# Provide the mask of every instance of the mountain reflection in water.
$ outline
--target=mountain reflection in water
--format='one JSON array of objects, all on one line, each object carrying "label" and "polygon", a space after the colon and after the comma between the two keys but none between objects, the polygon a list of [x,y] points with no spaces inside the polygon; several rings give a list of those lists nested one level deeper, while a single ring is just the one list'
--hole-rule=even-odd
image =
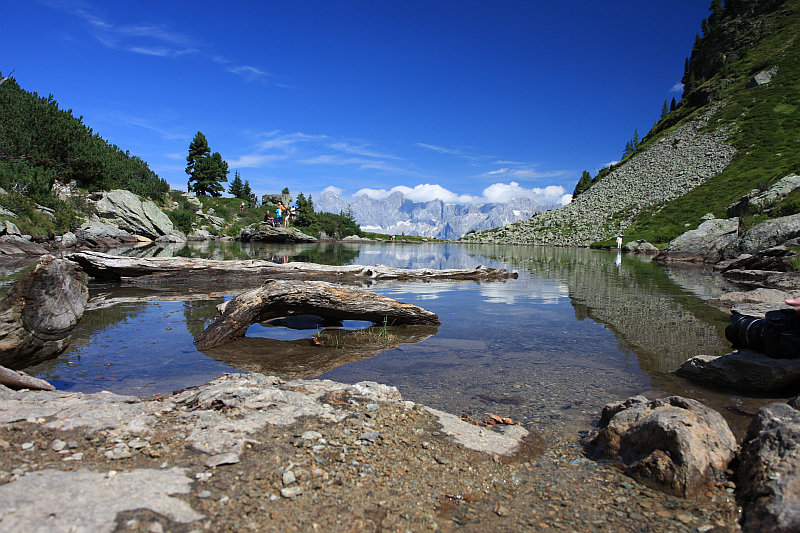
[{"label": "mountain reflection in water", "polygon": [[104,285],[90,286],[90,298],[123,303],[88,311],[77,328],[70,348],[60,357],[27,370],[63,389],[82,391],[106,390],[141,395],[166,392],[201,383],[224,372],[257,370],[290,376],[318,376],[346,382],[373,380],[397,386],[405,398],[459,414],[483,415],[488,412],[515,418],[544,433],[588,429],[605,403],[641,393],[651,396],[678,394],[698,399],[721,411],[740,435],[749,419],[744,414],[771,400],[708,389],[675,377],[671,372],[685,360],[700,353],[720,355],[730,350],[722,334],[728,316],[704,304],[707,299],[732,289],[720,276],[700,269],[663,269],[645,257],[597,250],[515,246],[491,246],[423,243],[330,243],[295,245],[247,244],[217,242],[158,248],[152,246],[116,251],[125,255],[178,255],[228,259],[277,257],[331,264],[356,264],[416,268],[473,268],[480,265],[517,270],[520,278],[499,282],[376,283],[370,290],[437,312],[442,323],[437,332],[394,337],[392,343],[376,343],[346,352],[343,347],[328,345],[322,351],[308,339],[322,330],[312,330],[288,340],[254,328],[243,341],[218,353],[201,354],[192,342],[216,316],[216,306],[231,295],[211,297],[179,295]]}]

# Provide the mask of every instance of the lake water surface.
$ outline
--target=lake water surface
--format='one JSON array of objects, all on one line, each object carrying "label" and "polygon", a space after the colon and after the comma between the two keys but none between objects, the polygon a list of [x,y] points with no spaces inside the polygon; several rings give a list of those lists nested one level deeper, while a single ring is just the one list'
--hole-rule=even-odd
[{"label": "lake water surface", "polygon": [[[308,261],[332,264],[382,264],[395,267],[468,268],[484,265],[517,271],[520,277],[503,282],[378,283],[368,289],[437,312],[442,326],[425,340],[383,351],[374,356],[332,368],[319,365],[320,377],[345,382],[372,380],[397,386],[405,398],[459,414],[482,417],[489,413],[512,417],[543,433],[588,430],[604,404],[642,393],[649,397],[678,394],[698,399],[722,412],[738,435],[744,430],[750,412],[774,399],[749,397],[730,391],[708,389],[674,376],[672,370],[696,354],[724,354],[730,349],[722,334],[729,317],[704,302],[734,288],[718,275],[699,269],[663,269],[645,257],[600,250],[394,242],[390,243],[331,243],[304,245],[240,245],[236,243],[208,243],[157,251],[158,255],[187,254],[225,259],[251,257],[279,261]],[[186,302],[183,295],[130,289],[108,284],[91,284],[90,303],[113,300],[121,303],[87,311],[74,333],[72,345],[60,357],[26,370],[53,383],[58,389],[88,392],[103,390],[138,395],[164,393],[199,384],[225,372],[243,371],[195,350],[193,340],[216,315],[216,306],[231,295],[199,296]],[[294,341],[293,353],[315,350],[306,339],[318,331],[274,328],[253,324],[247,337],[272,338],[269,350]],[[153,249],[119,250],[124,255],[154,254]],[[305,370],[316,376],[314,362],[303,360]],[[345,323],[352,330],[362,324]]]}]

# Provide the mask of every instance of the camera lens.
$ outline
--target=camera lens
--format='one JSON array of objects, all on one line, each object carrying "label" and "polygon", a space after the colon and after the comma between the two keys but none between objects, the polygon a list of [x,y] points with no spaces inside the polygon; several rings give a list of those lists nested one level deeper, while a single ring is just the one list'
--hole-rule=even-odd
[{"label": "camera lens", "polygon": [[736,347],[746,347],[758,351],[762,351],[764,344],[765,320],[737,313],[731,316],[731,324],[726,327],[725,334],[726,338]]}]

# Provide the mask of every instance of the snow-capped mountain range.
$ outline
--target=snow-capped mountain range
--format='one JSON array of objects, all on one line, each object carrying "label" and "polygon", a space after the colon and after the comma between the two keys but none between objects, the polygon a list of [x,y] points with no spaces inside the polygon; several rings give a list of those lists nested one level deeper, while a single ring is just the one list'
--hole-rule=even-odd
[{"label": "snow-capped mountain range", "polygon": [[415,202],[408,199],[400,192],[396,191],[385,198],[375,199],[363,194],[353,201],[348,201],[329,191],[325,191],[317,198],[313,199],[315,210],[319,212],[341,213],[351,208],[356,221],[364,231],[388,234],[425,236],[446,239],[457,239],[471,230],[479,231],[501,226],[523,219],[529,218],[534,212],[555,206],[539,206],[534,199],[523,197],[514,199],[508,203],[464,204],[446,203],[438,199],[427,202]]}]

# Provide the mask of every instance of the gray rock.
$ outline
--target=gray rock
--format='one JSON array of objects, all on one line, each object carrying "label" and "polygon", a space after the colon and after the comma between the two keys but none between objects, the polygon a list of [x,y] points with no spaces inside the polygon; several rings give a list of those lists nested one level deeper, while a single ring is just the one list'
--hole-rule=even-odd
[{"label": "gray rock", "polygon": [[755,189],[728,208],[726,213],[730,217],[737,217],[748,212],[753,213],[761,212],[767,210],[771,207],[790,194],[791,192],[800,187],[800,176],[793,174],[783,178],[764,191]]},{"label": "gray rock", "polygon": [[16,225],[10,221],[4,220],[0,229],[0,235],[12,235],[21,236],[22,233]]},{"label": "gray rock", "polygon": [[742,254],[755,254],[783,244],[788,241],[800,237],[800,214],[796,214],[767,220],[751,228],[738,239],[726,248],[723,255],[728,258],[736,257]]},{"label": "gray rock", "polygon": [[768,392],[782,389],[788,387],[796,387],[800,382],[800,359],[775,359],[749,349],[741,349],[720,357],[704,355],[695,356],[684,362],[675,372],[679,376],[702,383],[713,384],[746,391]]},{"label": "gray rock", "polygon": [[625,244],[622,248],[623,251],[637,253],[657,253],[660,251],[655,246],[648,242],[644,240],[636,240]]},{"label": "gray rock", "polygon": [[[95,472],[85,469],[74,471],[63,471],[48,469],[27,473],[20,478],[0,486],[0,499],[3,503],[0,527],[4,531],[23,531],[33,533],[42,533],[54,531],[81,531],[110,532],[115,530],[117,513],[138,509],[148,509],[164,515],[177,522],[186,523],[202,519],[203,515],[196,511],[187,503],[171,495],[189,493],[192,480],[185,475],[184,469],[173,468],[168,470],[139,469],[110,476],[103,472]],[[126,497],[109,497],[115,494],[124,494]],[[65,494],[69,501],[65,505]]]},{"label": "gray rock", "polygon": [[88,298],[88,291],[78,264],[49,256],[44,256],[34,268],[12,287],[0,303],[0,365],[15,369],[25,368],[55,356],[63,351],[71,340],[70,333],[82,317]]},{"label": "gray rock", "polygon": [[266,194],[262,196],[262,204],[269,204],[276,205],[281,202],[284,206],[288,206],[292,201],[292,197],[287,194]]},{"label": "gray rock", "polygon": [[452,437],[459,443],[469,449],[497,455],[511,455],[517,451],[523,439],[528,435],[528,431],[520,426],[514,425],[498,427],[503,432],[497,432],[491,429],[472,425],[462,420],[457,416],[431,408],[424,408],[436,416],[442,427],[442,431]]},{"label": "gray rock", "polygon": [[70,232],[66,232],[63,236],[62,234],[60,241],[62,246],[68,248],[76,246],[78,241],[77,237],[74,233]]},{"label": "gray rock", "polygon": [[778,71],[778,67],[776,65],[770,69],[762,71],[753,76],[746,84],[746,88],[751,88],[761,86],[770,83]]},{"label": "gray rock", "polygon": [[735,241],[738,235],[738,218],[732,219],[715,219],[704,221],[696,230],[689,230],[669,243],[656,258],[657,261],[668,262],[682,262],[701,263],[716,262],[720,259],[722,250]]},{"label": "gray rock", "polygon": [[[716,298],[712,298],[707,301],[708,305],[715,307],[725,312],[736,311],[740,313],[755,316],[763,317],[764,312],[768,310],[789,307],[784,303],[786,299],[793,298],[795,294],[776,289],[764,288],[758,288],[750,291],[735,291],[724,293],[720,296]],[[796,294],[800,297],[800,291]]]},{"label": "gray rock", "polygon": [[93,245],[103,245],[110,246],[120,242],[136,242],[137,238],[124,230],[93,217],[87,220],[76,230],[75,234],[78,239]]},{"label": "gray rock", "polygon": [[273,227],[271,224],[259,223],[245,227],[240,231],[239,239],[244,242],[278,242],[282,243],[305,242],[314,242],[318,240],[292,227]]},{"label": "gray rock", "polygon": [[740,453],[737,471],[738,485],[737,497],[742,506],[743,514],[741,524],[743,532],[800,532],[800,412],[786,404],[770,404],[760,409],[750,425]]},{"label": "gray rock", "polygon": [[795,238],[782,245],[772,247],[754,254],[745,253],[738,256],[736,258],[724,260],[714,266],[715,270],[721,271],[736,270],[757,270],[786,272],[794,269],[794,264],[799,254],[792,249],[792,245],[796,245],[799,239]]},{"label": "gray rock", "polygon": [[675,396],[653,400],[638,396],[617,403],[606,405],[601,416],[598,433],[589,443],[587,449],[595,459],[609,459],[625,465],[627,473],[641,482],[677,496],[690,497],[720,477],[737,450],[736,441],[726,422],[719,413],[694,400]]},{"label": "gray rock", "polygon": [[143,200],[136,195],[126,190],[113,190],[97,194],[94,202],[97,214],[103,220],[131,233],[144,236],[151,239],[156,239],[164,235],[174,235],[180,233],[174,226],[169,218],[150,200]]},{"label": "gray rock", "polygon": [[0,256],[5,255],[13,256],[32,255],[43,255],[50,253],[45,246],[31,241],[29,236],[9,235],[2,235],[0,238]]}]

